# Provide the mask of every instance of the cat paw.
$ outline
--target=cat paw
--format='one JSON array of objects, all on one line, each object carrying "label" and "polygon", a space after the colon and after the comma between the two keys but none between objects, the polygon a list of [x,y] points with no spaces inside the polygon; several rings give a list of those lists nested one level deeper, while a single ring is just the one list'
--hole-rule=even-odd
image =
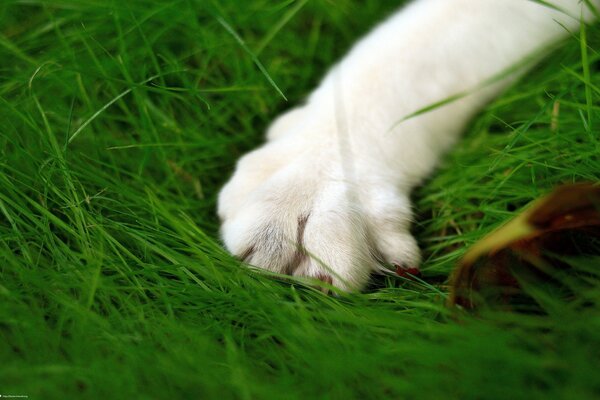
[{"label": "cat paw", "polygon": [[320,140],[311,140],[304,135],[277,134],[275,139],[240,159],[233,177],[224,187],[219,196],[218,212],[222,222],[222,237],[228,250],[248,264],[277,273],[318,279],[347,291],[359,290],[365,286],[372,272],[394,271],[396,265],[419,266],[420,254],[416,241],[409,232],[411,214],[408,197],[380,176],[358,176],[352,175],[361,169],[361,165],[369,162],[354,154],[350,159],[350,166],[345,162],[334,135],[319,135]]}]

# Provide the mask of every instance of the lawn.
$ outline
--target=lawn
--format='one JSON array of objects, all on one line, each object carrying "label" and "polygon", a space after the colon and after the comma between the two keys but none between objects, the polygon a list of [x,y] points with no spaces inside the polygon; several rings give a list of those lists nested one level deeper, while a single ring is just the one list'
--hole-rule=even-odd
[{"label": "lawn", "polygon": [[447,277],[467,247],[518,213],[528,203],[561,182],[600,181],[600,30],[593,26],[574,32],[546,59],[478,116],[457,148],[443,162],[436,174],[414,193],[417,221],[414,229],[425,254],[423,281],[413,282],[398,278],[378,278],[366,292],[329,297],[312,287],[251,271],[221,249],[215,208],[217,192],[232,172],[237,157],[261,143],[265,127],[277,114],[302,100],[334,61],[358,38],[403,1],[309,0],[5,0],[0,3],[0,394],[42,399],[168,399],[187,398],[359,399],[374,398],[425,399],[591,399],[600,397],[600,243],[590,243],[598,252],[570,259],[569,295],[559,295],[542,283],[527,286],[538,305],[534,312],[513,312],[487,306],[475,315],[446,309]]}]

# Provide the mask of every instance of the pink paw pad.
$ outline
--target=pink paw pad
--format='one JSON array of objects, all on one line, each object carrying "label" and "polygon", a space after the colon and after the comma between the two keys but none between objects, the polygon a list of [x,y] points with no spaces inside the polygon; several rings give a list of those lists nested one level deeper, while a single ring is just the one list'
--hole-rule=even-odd
[{"label": "pink paw pad", "polygon": [[404,278],[409,279],[413,279],[416,277],[420,277],[421,275],[419,268],[411,266],[407,266],[402,264],[393,264],[396,268],[396,274],[401,277]]}]

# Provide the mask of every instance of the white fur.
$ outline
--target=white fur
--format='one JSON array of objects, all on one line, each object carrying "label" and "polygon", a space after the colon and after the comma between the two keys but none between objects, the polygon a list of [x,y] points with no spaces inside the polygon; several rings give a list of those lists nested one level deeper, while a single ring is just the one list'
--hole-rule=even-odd
[{"label": "white fur", "polygon": [[[440,155],[454,143],[470,118],[519,74],[515,73],[499,81],[488,81],[568,33],[564,28],[578,30],[580,16],[587,14],[577,0],[552,0],[560,11],[526,0],[416,0],[394,15],[361,40],[341,62],[333,68],[304,104],[280,116],[267,132],[268,143],[239,160],[235,174],[220,194],[218,212],[223,221],[222,234],[226,246],[234,254],[245,257],[248,263],[275,272],[331,279],[334,285],[350,291],[363,287],[372,271],[381,269],[381,263],[417,266],[420,260],[418,247],[410,233],[411,209],[408,197],[411,189],[432,171]],[[471,94],[434,110],[400,122],[413,112],[465,91]]]}]

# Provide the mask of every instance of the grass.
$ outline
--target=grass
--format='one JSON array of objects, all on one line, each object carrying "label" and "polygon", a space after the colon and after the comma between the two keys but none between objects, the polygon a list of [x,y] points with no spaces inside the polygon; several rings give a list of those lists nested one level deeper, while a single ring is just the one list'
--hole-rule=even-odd
[{"label": "grass", "polygon": [[33,399],[98,398],[262,398],[291,399],[322,398],[583,399],[600,397],[600,301],[598,255],[573,260],[573,296],[557,296],[540,285],[531,285],[530,292],[541,305],[537,313],[515,313],[489,308],[476,315],[453,314],[445,308],[445,279],[466,247],[514,215],[527,203],[559,183],[600,179],[600,31],[592,26],[575,33],[556,52],[489,107],[473,123],[463,142],[447,157],[442,167],[415,195],[417,235],[426,255],[424,281],[413,283],[391,278],[381,279],[364,293],[330,297],[312,288],[246,270],[220,247],[215,209],[216,194],[231,172],[237,157],[259,144],[268,121],[308,93],[331,64],[365,31],[401,3],[351,0],[144,1],[8,0],[0,3],[0,394],[21,394]]}]

